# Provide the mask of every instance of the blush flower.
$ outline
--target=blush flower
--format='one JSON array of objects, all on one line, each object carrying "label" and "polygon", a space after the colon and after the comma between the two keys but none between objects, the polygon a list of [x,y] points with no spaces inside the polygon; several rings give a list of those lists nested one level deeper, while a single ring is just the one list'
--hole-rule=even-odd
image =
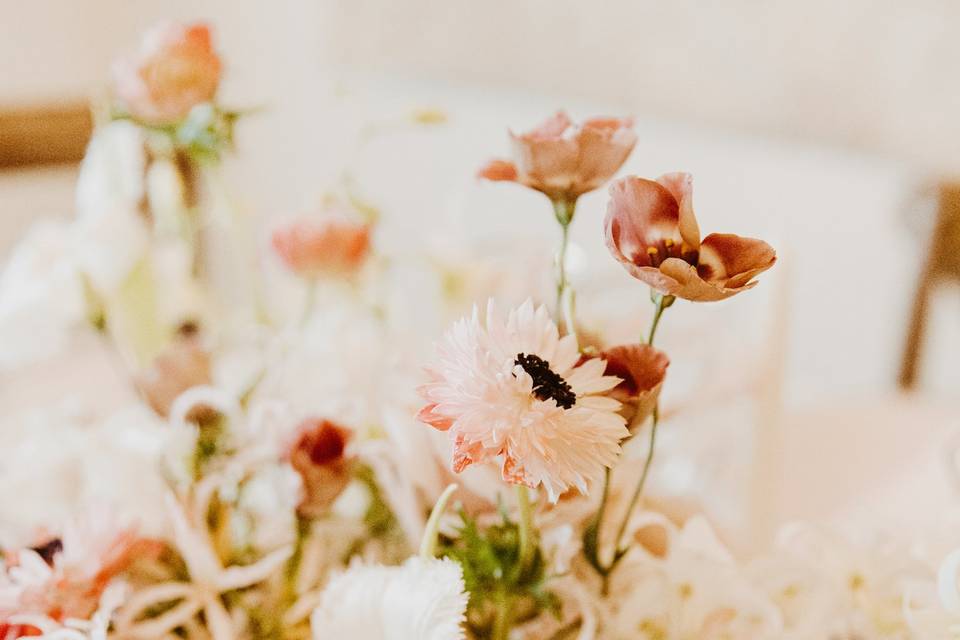
[{"label": "blush flower", "polygon": [[347,276],[355,274],[364,263],[370,252],[370,224],[352,221],[343,216],[331,215],[321,219],[302,219],[277,228],[272,235],[272,245],[279,258],[290,270],[303,277],[314,278],[322,275],[335,276]]},{"label": "blush flower", "polygon": [[531,131],[521,134],[510,133],[513,145],[514,161],[493,160],[480,170],[479,176],[493,181],[513,181],[546,194],[551,200],[573,202],[582,194],[598,188],[612,177],[625,162],[636,142],[632,119],[592,118],[576,126],[562,110]]},{"label": "blush flower", "polygon": [[773,266],[776,260],[775,251],[765,241],[728,234],[710,234],[701,242],[699,229],[692,207],[692,177],[684,172],[663,175],[655,181],[629,176],[616,181],[610,188],[611,198],[605,220],[605,238],[608,249],[630,274],[663,294],[701,302],[723,300],[756,285],[754,277]]},{"label": "blush flower", "polygon": [[616,346],[603,351],[600,357],[606,360],[606,374],[620,378],[621,382],[609,392],[610,396],[621,402],[623,406],[621,410],[631,428],[640,426],[653,412],[656,406],[669,364],[669,359],[666,354],[650,345],[640,343]]},{"label": "blush flower", "polygon": [[222,62],[212,47],[210,29],[204,24],[165,23],[156,26],[145,35],[138,56],[131,60],[120,61],[114,68],[114,91],[124,107],[137,119],[154,125],[171,124],[184,119],[194,106],[212,101],[219,86]]},{"label": "blush flower", "polygon": [[154,360],[153,364],[139,375],[136,379],[137,386],[152,409],[161,417],[167,417],[176,399],[184,392],[194,387],[211,384],[212,379],[210,354],[203,346],[198,336],[183,333]]},{"label": "blush flower", "polygon": [[436,362],[426,370],[431,380],[419,389],[427,404],[419,413],[420,420],[450,434],[454,446],[452,465],[455,472],[502,455],[502,476],[507,482],[535,487],[542,483],[552,501],[573,485],[585,494],[588,483],[617,460],[620,440],[629,435],[622,416],[617,413],[621,403],[603,394],[621,382],[617,377],[603,375],[607,363],[597,357],[581,363],[575,336],[561,337],[545,306],[536,307],[529,300],[502,320],[490,303],[484,322],[475,308],[472,318],[458,320],[438,345]]},{"label": "blush flower", "polygon": [[346,447],[353,433],[328,420],[313,418],[308,418],[301,423],[284,456],[293,468],[301,477],[304,495],[297,512],[304,517],[315,518],[324,514],[350,482],[353,465],[351,459],[346,456]]}]

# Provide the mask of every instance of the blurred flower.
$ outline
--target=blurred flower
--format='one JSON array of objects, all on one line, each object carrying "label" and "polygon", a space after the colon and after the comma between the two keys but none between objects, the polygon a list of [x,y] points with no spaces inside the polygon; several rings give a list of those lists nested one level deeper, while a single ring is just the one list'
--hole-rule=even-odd
[{"label": "blurred flower", "polygon": [[136,384],[153,410],[162,417],[168,416],[175,400],[186,390],[211,383],[211,366],[209,354],[197,336],[182,334],[154,360],[151,367],[144,371],[137,377]]},{"label": "blurred flower", "polygon": [[471,465],[503,455],[502,476],[507,482],[534,487],[543,484],[553,502],[572,485],[585,494],[588,482],[614,463],[620,451],[619,441],[629,434],[618,411],[620,403],[602,394],[617,385],[619,378],[603,375],[606,364],[599,358],[580,363],[576,340],[572,335],[561,338],[545,307],[535,308],[529,300],[501,320],[490,303],[484,323],[477,312],[456,322],[438,345],[436,362],[427,369],[431,381],[419,388],[428,404],[418,413],[421,420],[442,431],[449,431],[454,443],[453,468],[457,473]]},{"label": "blurred flower", "polygon": [[119,61],[114,67],[114,88],[118,98],[134,117],[146,123],[159,125],[175,123],[185,118],[193,107],[213,100],[220,81],[221,61],[212,47],[210,29],[204,24],[185,25],[171,22],[157,25],[144,36],[138,56],[133,59]]},{"label": "blurred flower", "polygon": [[727,234],[710,234],[701,243],[699,230],[692,206],[692,177],[684,172],[663,175],[655,182],[630,175],[617,181],[610,186],[611,198],[605,220],[606,243],[609,250],[629,273],[662,293],[694,301],[711,301],[722,300],[754,286],[753,278],[773,265],[776,260],[775,251],[764,241]]},{"label": "blurred flower", "polygon": [[370,225],[352,221],[338,215],[329,215],[320,220],[302,219],[274,230],[272,238],[273,248],[285,265],[300,276],[315,278],[322,275],[339,276],[348,276],[357,272],[368,256],[370,249]]},{"label": "blurred flower", "polygon": [[293,468],[301,477],[304,496],[297,508],[301,517],[316,518],[326,513],[337,498],[349,484],[352,476],[352,460],[345,455],[347,445],[353,433],[328,420],[316,418],[308,418],[301,423],[284,456]]},{"label": "blurred flower", "polygon": [[100,512],[69,523],[63,532],[59,549],[55,549],[49,561],[33,549],[22,549],[7,555],[5,571],[0,576],[0,623],[12,623],[11,617],[27,615],[45,616],[60,621],[72,618],[87,619],[95,612],[102,595],[113,578],[120,574],[137,558],[154,553],[160,549],[159,543],[139,537],[134,528],[119,528],[113,519]]},{"label": "blurred flower", "polygon": [[43,222],[34,226],[24,240],[16,246],[0,277],[0,348],[0,370],[21,366],[53,355],[66,346],[74,330],[85,322],[87,312],[83,280],[73,255],[72,236],[70,227],[61,223]]},{"label": "blurred flower", "polygon": [[326,640],[330,638],[361,638],[365,640],[460,640],[465,637],[462,625],[468,601],[460,565],[450,559],[425,559],[413,557],[398,567],[356,565],[332,578],[323,593],[320,605],[313,613],[311,623],[315,640]]},{"label": "blurred flower", "polygon": [[480,170],[479,176],[493,181],[513,181],[542,192],[552,200],[572,202],[584,193],[598,188],[617,172],[631,152],[636,142],[632,119],[596,118],[587,120],[580,125],[575,125],[564,112],[560,111],[533,130],[519,135],[511,132],[515,161],[493,160]]},{"label": "blurred flower", "polygon": [[600,357],[606,361],[606,374],[620,378],[621,382],[609,392],[610,396],[621,402],[623,406],[621,410],[631,428],[641,425],[656,407],[668,366],[670,361],[665,353],[647,344],[631,344],[612,347],[602,352]]}]

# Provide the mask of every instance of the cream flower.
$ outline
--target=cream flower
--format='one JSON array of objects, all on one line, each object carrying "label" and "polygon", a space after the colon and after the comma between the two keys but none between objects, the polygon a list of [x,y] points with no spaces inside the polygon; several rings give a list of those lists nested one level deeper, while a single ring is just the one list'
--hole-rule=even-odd
[{"label": "cream flower", "polygon": [[401,567],[368,566],[358,565],[331,579],[322,596],[321,604],[314,612],[311,619],[314,640],[330,640],[342,638],[361,638],[365,640],[460,640],[465,637],[462,626],[468,599],[465,589],[460,565],[448,559],[423,559],[417,557],[407,560]]},{"label": "cream flower", "polygon": [[502,320],[490,303],[484,322],[475,308],[473,316],[456,322],[439,344],[436,362],[427,369],[431,380],[419,390],[428,403],[420,412],[419,419],[443,431],[448,431],[454,444],[453,471],[503,455],[502,476],[507,482],[534,487],[543,484],[552,502],[573,485],[586,494],[587,483],[615,462],[620,451],[620,440],[629,434],[618,411],[620,403],[601,394],[619,384],[619,378],[603,375],[607,364],[599,358],[579,363],[580,357],[574,336],[561,337],[545,306],[535,308],[529,300]]}]

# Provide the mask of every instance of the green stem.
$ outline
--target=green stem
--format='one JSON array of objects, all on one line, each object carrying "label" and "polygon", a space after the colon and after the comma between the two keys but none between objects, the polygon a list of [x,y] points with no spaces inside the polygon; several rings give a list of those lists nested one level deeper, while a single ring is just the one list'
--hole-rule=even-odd
[{"label": "green stem", "polygon": [[573,291],[568,279],[566,269],[567,255],[569,244],[569,228],[575,214],[576,200],[557,199],[552,201],[556,219],[561,228],[561,242],[557,257],[557,296],[555,312],[558,324],[562,319],[566,334],[575,334],[576,332],[573,310]]},{"label": "green stem", "polygon": [[654,341],[655,335],[662,315],[664,310],[673,304],[675,299],[674,296],[665,296],[657,293],[654,298],[655,310],[654,316],[646,341],[647,345],[652,345]]},{"label": "green stem", "polygon": [[519,528],[519,542],[520,546],[518,563],[520,575],[526,574],[534,558],[535,548],[535,535],[533,523],[533,511],[528,492],[526,487],[522,485],[516,485],[516,491],[520,515]]},{"label": "green stem", "polygon": [[293,554],[290,557],[285,574],[284,591],[284,601],[289,605],[296,601],[298,595],[297,590],[297,581],[302,560],[305,543],[312,529],[312,520],[299,515],[297,515],[297,532]]},{"label": "green stem", "polygon": [[632,496],[630,502],[618,531],[615,541],[615,548],[617,552],[615,557],[620,555],[621,548],[620,544],[624,535],[633,511],[639,499],[642,494],[647,480],[654,456],[659,417],[658,407],[654,407],[650,435],[649,448],[641,476]]},{"label": "green stem", "polygon": [[433,508],[426,524],[419,551],[419,555],[423,559],[435,558],[440,520],[446,508],[447,503],[452,495],[458,487],[454,482],[446,487],[444,491],[438,499]]},{"label": "green stem", "polygon": [[497,605],[493,628],[491,635],[491,640],[508,640],[512,625],[512,619],[513,615],[512,608],[512,602],[507,594],[502,591],[497,595]]}]

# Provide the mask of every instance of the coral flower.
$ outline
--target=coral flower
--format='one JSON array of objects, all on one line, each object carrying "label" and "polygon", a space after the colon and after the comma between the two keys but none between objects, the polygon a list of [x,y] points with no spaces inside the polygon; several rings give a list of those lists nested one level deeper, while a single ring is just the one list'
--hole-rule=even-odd
[{"label": "coral flower", "polygon": [[326,512],[351,480],[352,460],[345,455],[347,445],[351,437],[351,432],[327,420],[314,418],[308,418],[300,424],[284,456],[293,468],[301,477],[304,495],[297,512],[303,517],[314,518],[321,516]]},{"label": "coral flower", "polygon": [[322,275],[349,276],[358,271],[368,256],[370,248],[370,224],[355,222],[337,215],[331,215],[319,220],[302,219],[276,229],[272,237],[272,245],[278,256],[289,269],[301,276],[312,278]]},{"label": "coral flower", "polygon": [[603,395],[621,381],[616,377],[603,375],[607,363],[597,358],[581,362],[574,336],[561,337],[545,306],[535,307],[529,300],[502,320],[490,303],[483,323],[476,308],[472,317],[458,320],[438,345],[436,362],[427,370],[431,380],[419,389],[428,404],[418,413],[421,420],[450,434],[454,445],[452,468],[457,473],[471,465],[502,456],[502,476],[507,482],[535,487],[543,483],[552,501],[573,485],[585,494],[588,483],[617,460],[620,440],[628,435],[618,401]]},{"label": "coral flower", "polygon": [[594,118],[575,126],[562,110],[531,131],[521,134],[510,133],[513,144],[514,161],[493,160],[480,170],[479,176],[493,181],[513,181],[542,192],[555,201],[573,202],[582,194],[600,187],[617,172],[631,152],[636,142],[632,119]]},{"label": "coral flower", "polygon": [[724,299],[755,286],[754,277],[771,267],[776,260],[775,250],[763,241],[729,234],[709,234],[701,243],[699,229],[692,207],[692,177],[685,173],[672,173],[652,181],[633,176],[623,178],[610,185],[611,198],[605,220],[605,236],[608,249],[629,273],[662,293],[694,301],[715,301]]},{"label": "coral flower", "polygon": [[622,403],[621,413],[625,416],[628,425],[632,428],[639,426],[651,415],[656,406],[669,364],[669,359],[666,354],[650,345],[644,344],[631,344],[612,347],[602,352],[600,357],[606,360],[606,374],[616,376],[623,380],[608,394]]},{"label": "coral flower", "polygon": [[139,54],[135,59],[119,61],[114,67],[114,89],[118,98],[135,118],[151,124],[172,124],[184,119],[194,106],[212,101],[220,84],[221,61],[212,47],[210,29],[204,24],[185,25],[177,23],[164,23],[154,27],[144,37]]}]

